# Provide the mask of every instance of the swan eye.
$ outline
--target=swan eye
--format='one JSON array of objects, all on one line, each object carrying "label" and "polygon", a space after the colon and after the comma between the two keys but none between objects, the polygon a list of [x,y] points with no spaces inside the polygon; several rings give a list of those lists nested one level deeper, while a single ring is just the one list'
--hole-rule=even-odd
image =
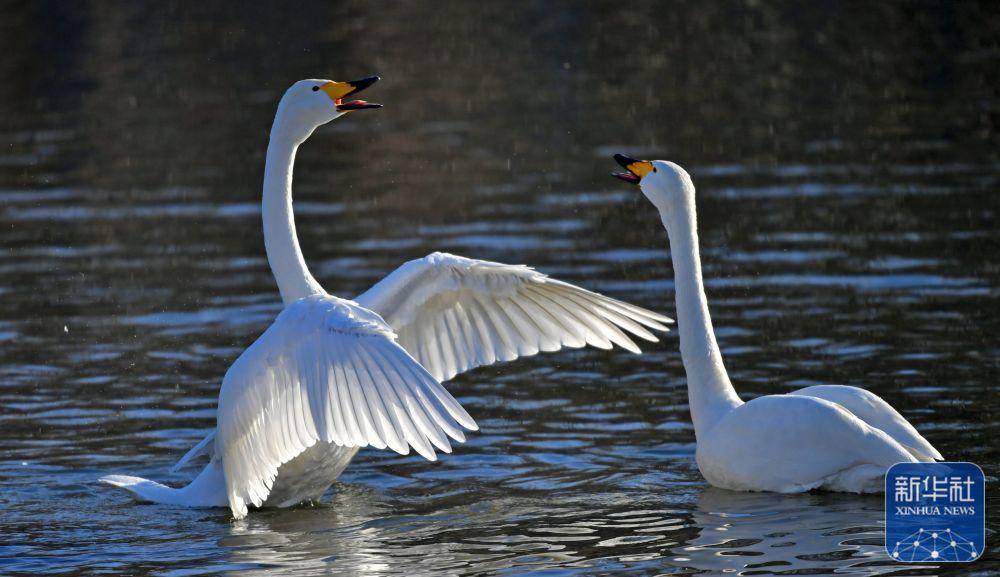
[{"label": "swan eye", "polygon": [[657,168],[654,166],[652,170],[654,173],[657,172]]},{"label": "swan eye", "polygon": [[311,90],[315,92],[320,90],[320,87],[318,86],[313,86]]}]

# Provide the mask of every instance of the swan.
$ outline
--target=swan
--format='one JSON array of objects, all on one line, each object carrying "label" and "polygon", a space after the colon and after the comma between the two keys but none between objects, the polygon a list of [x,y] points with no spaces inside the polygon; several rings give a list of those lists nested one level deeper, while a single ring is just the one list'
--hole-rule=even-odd
[{"label": "swan", "polygon": [[533,269],[439,253],[406,263],[352,301],[328,294],[308,270],[296,236],[292,207],[292,171],[297,148],[320,126],[352,111],[381,107],[363,100],[345,100],[378,81],[375,76],[356,81],[302,80],[291,86],[280,99],[270,135],[265,161],[262,207],[265,251],[285,306],[269,328],[237,358],[224,375],[220,391],[215,429],[178,461],[175,471],[201,455],[209,455],[209,462],[189,485],[177,489],[134,476],[109,474],[100,481],[126,490],[142,500],[187,507],[229,507],[235,519],[246,517],[249,505],[283,507],[319,498],[347,466],[360,447],[369,446],[408,454],[411,448],[433,462],[437,451],[451,452],[449,438],[464,443],[464,430],[477,431],[476,422],[439,383],[472,368],[567,347],[593,346],[610,349],[614,343],[637,354],[640,350],[625,332],[655,343],[657,339],[648,329],[665,331],[668,317],[555,280]]},{"label": "swan", "polygon": [[669,239],[675,277],[676,307],[681,353],[687,379],[689,405],[696,436],[696,463],[709,484],[729,490],[795,493],[816,489],[861,493],[884,491],[883,481],[887,468],[896,463],[940,460],[944,458],[915,428],[879,396],[858,387],[831,385],[810,386],[787,394],[762,396],[745,403],[738,396],[728,376],[715,338],[703,284],[698,242],[694,184],[686,171],[673,162],[636,160],[620,154],[613,157],[627,172],[612,175],[636,185],[658,210]]}]

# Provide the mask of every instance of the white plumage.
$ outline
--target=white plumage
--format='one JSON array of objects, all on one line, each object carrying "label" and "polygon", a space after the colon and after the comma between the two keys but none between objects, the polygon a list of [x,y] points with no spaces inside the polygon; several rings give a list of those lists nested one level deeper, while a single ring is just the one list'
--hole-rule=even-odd
[{"label": "white plumage", "polygon": [[397,331],[399,343],[437,379],[444,381],[472,368],[567,347],[593,346],[609,350],[614,343],[636,354],[641,351],[622,330],[654,343],[657,338],[644,327],[665,331],[669,318],[551,278],[528,267],[471,259],[443,253],[434,253],[426,257],[408,262],[357,298],[358,303],[379,313]]},{"label": "white plumage", "polygon": [[793,391],[791,395],[807,396],[832,402],[846,409],[852,414],[870,426],[886,433],[915,458],[920,461],[943,460],[943,456],[901,415],[883,399],[871,392],[857,387],[838,385],[817,385]]},{"label": "white plumage", "polygon": [[343,98],[375,82],[375,77],[351,83],[309,80],[293,84],[279,104],[267,151],[262,208],[266,252],[286,307],[267,330],[234,362],[224,377],[220,393],[216,429],[180,459],[175,470],[206,454],[211,460],[192,483],[177,489],[137,477],[114,475],[101,479],[146,500],[180,506],[229,506],[236,518],[246,516],[249,505],[283,507],[320,497],[346,467],[360,447],[371,446],[407,454],[411,448],[432,461],[437,451],[452,452],[449,438],[464,443],[463,429],[477,430],[476,422],[439,383],[471,368],[546,351],[591,344],[605,349],[617,344],[638,354],[639,349],[623,330],[649,341],[657,340],[645,327],[666,331],[666,317],[550,278],[525,266],[513,266],[438,253],[406,263],[353,302],[327,294],[309,272],[298,243],[292,211],[292,169],[297,148],[319,126],[349,111],[376,106],[362,101],[343,102]]},{"label": "white plumage", "polygon": [[476,423],[439,383],[395,342],[391,328],[376,315],[352,302],[325,295],[315,295],[296,300],[280,314],[268,330],[235,361],[223,380],[218,409],[217,448],[224,467],[229,501],[236,515],[246,514],[246,503],[262,506],[281,467],[320,440],[344,447],[389,447],[403,455],[412,447],[427,459],[435,460],[435,449],[451,453],[448,436],[460,442],[466,440],[459,427],[476,430]]},{"label": "white plumage", "polygon": [[756,491],[801,492],[817,488],[853,492],[878,492],[884,490],[883,481],[886,470],[895,463],[942,459],[941,454],[886,402],[871,392],[848,386],[813,386],[782,395],[763,396],[744,403],[737,395],[728,377],[715,337],[702,279],[698,242],[694,186],[688,174],[678,165],[663,161],[639,161],[616,154],[616,159],[628,172],[616,176],[638,185],[658,210],[669,237],[675,277],[676,303],[682,357],[688,381],[689,403],[697,437],[696,460],[702,474],[711,484],[728,489]]}]

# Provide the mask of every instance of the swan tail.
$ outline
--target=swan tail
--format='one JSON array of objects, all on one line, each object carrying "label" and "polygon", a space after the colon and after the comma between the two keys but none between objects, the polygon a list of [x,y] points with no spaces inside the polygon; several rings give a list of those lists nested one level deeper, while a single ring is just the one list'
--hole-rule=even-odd
[{"label": "swan tail", "polygon": [[174,488],[143,478],[125,475],[110,475],[99,478],[100,482],[125,490],[139,501],[187,507],[219,507],[228,506],[222,468],[212,461],[203,470],[191,483],[181,488]]},{"label": "swan tail", "polygon": [[124,475],[109,475],[100,478],[100,482],[126,490],[141,501],[168,504],[179,504],[179,494],[182,490],[173,488],[139,477]]}]

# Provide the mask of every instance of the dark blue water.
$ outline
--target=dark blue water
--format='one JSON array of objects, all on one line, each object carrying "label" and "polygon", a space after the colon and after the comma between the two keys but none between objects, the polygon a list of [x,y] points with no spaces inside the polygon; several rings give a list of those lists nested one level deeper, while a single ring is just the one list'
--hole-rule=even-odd
[{"label": "dark blue water", "polygon": [[[378,5],[362,3],[233,11],[215,3],[107,5],[5,5],[0,23],[0,540],[0,574],[424,574],[949,574],[996,571],[1000,321],[998,208],[996,7],[969,3],[811,6],[587,3]],[[862,386],[887,398],[949,459],[975,461],[988,473],[988,553],[974,566],[900,566],[885,555],[882,498],[824,494],[789,496],[741,494],[709,488],[698,473],[676,333],[636,356],[620,351],[567,351],[476,370],[447,384],[482,427],[440,462],[364,449],[319,506],[256,513],[237,523],[224,510],[178,510],[135,502],[95,482],[104,473],[130,473],[178,484],[190,478],[167,470],[212,427],[219,382],[228,366],[281,309],[263,253],[259,206],[264,147],[276,100],[288,84],[303,77],[356,78],[372,72],[384,77],[365,97],[386,107],[356,114],[318,131],[299,154],[295,195],[300,238],[314,275],[335,295],[355,296],[403,262],[435,250],[534,266],[546,273],[674,316],[672,271],[666,237],[651,206],[633,189],[608,177],[613,152],[678,161],[696,178],[706,284],[717,331],[733,382],[744,398],[830,383]]]}]

